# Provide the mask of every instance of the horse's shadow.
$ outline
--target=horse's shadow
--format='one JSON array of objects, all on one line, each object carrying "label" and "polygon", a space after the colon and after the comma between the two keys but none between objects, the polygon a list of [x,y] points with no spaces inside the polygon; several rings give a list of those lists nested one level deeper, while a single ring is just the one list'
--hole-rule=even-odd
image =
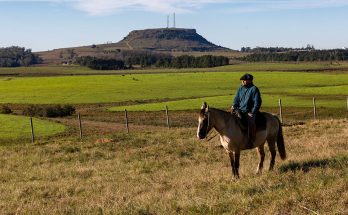
[{"label": "horse's shadow", "polygon": [[297,161],[299,162],[292,161],[287,164],[281,165],[279,169],[280,172],[283,173],[291,171],[296,172],[296,171],[300,171],[307,172],[314,168],[338,168],[346,166],[348,166],[348,155],[341,155],[343,156],[331,157],[333,158],[319,159],[314,159],[306,161]]}]

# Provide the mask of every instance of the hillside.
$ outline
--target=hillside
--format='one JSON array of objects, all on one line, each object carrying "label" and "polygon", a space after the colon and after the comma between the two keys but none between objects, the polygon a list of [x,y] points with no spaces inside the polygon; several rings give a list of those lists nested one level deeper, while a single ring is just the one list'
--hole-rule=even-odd
[{"label": "hillside", "polygon": [[149,51],[167,53],[174,55],[181,55],[185,54],[198,55],[206,54],[219,55],[224,55],[230,57],[236,55],[236,52],[224,47],[213,44],[197,33],[195,29],[169,28],[160,28],[158,29],[154,29],[136,30],[131,32],[119,42],[115,43],[100,44],[96,45],[92,44],[89,46],[76,47],[57,49],[38,53],[45,63],[59,63],[71,60],[72,59],[77,56],[95,56],[99,57],[112,56],[123,51]]}]

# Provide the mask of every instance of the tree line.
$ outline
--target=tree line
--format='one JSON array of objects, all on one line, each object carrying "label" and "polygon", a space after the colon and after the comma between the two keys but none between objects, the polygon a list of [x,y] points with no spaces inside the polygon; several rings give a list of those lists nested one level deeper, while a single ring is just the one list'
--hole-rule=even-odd
[{"label": "tree line", "polygon": [[296,51],[280,52],[282,53],[274,52],[264,52],[254,53],[238,59],[245,61],[252,62],[269,61],[273,62],[274,61],[290,61],[294,62],[305,61],[341,61],[348,60],[348,50],[342,49],[335,49],[331,50],[324,50]]},{"label": "tree line", "polygon": [[25,49],[24,47],[12,46],[13,47],[0,48],[0,67],[10,67],[29,66],[35,64],[37,64],[42,63],[42,59],[37,55],[32,53],[30,49]]},{"label": "tree line", "polygon": [[277,47],[257,47],[253,48],[249,47],[242,47],[240,51],[242,52],[255,53],[278,53],[282,52],[299,51],[308,51],[315,50],[314,46],[308,43],[306,47],[298,48]]},{"label": "tree line", "polygon": [[171,58],[158,59],[155,64],[156,67],[169,68],[202,68],[215,67],[227,65],[229,64],[229,59],[226,57],[222,56],[218,56],[206,55],[197,57],[186,55],[182,55],[184,56],[180,56]]},{"label": "tree line", "polygon": [[91,56],[77,58],[76,62],[82,66],[86,66],[92,69],[103,70],[111,70],[128,69],[132,69],[134,65],[139,65],[143,68],[149,67],[170,68],[202,68],[222,66],[229,64],[229,58],[222,56],[216,56],[208,55],[197,57],[186,55],[175,57],[169,56],[171,55],[152,54],[147,53],[142,55],[136,54],[128,55],[122,60],[117,59],[113,58],[105,58],[89,57]]},{"label": "tree line", "polygon": [[133,51],[135,50],[130,51],[124,50],[114,50],[112,51],[107,51],[103,54],[106,54],[112,58],[123,60],[125,63],[125,65],[139,65],[144,68],[145,67],[151,67],[174,68],[194,68],[213,67],[227,65],[229,64],[229,60],[227,57],[221,56],[203,55],[205,56],[196,57],[188,55],[178,56],[180,57],[174,57],[170,54],[150,51],[139,51],[141,50]]},{"label": "tree line", "polygon": [[99,70],[117,70],[128,69],[131,67],[127,67],[124,62],[125,61],[107,58],[100,58],[88,56],[84,57],[81,57],[76,59],[76,63],[77,63],[82,66],[86,66],[92,69]]}]

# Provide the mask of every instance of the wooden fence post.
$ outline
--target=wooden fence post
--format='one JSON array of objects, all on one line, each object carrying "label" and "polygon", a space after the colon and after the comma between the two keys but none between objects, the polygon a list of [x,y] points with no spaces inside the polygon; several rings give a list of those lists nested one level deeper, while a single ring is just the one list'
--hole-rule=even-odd
[{"label": "wooden fence post", "polygon": [[318,119],[317,118],[317,114],[316,101],[314,96],[313,98],[313,112],[314,120]]},{"label": "wooden fence post", "polygon": [[79,132],[80,138],[81,140],[83,136],[83,133],[81,119],[80,113],[78,113],[79,128]]},{"label": "wooden fence post", "polygon": [[169,115],[168,111],[168,107],[166,104],[166,114],[167,126],[169,130],[170,128]]},{"label": "wooden fence post", "polygon": [[35,139],[34,130],[32,117],[30,117],[30,122],[31,130],[32,138],[31,139],[33,144],[35,141]]},{"label": "wooden fence post", "polygon": [[129,125],[128,118],[128,114],[126,108],[125,111],[125,117],[126,125],[127,135],[129,132],[129,126],[128,123]]},{"label": "wooden fence post", "polygon": [[283,125],[283,121],[282,110],[282,103],[280,98],[279,101],[279,108],[280,120]]}]

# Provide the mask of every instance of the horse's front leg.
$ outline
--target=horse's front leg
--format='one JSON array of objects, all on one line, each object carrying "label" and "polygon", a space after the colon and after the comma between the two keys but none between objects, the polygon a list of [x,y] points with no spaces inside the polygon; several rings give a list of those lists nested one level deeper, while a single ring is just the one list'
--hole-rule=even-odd
[{"label": "horse's front leg", "polygon": [[238,179],[239,177],[239,167],[240,153],[238,152],[239,153],[233,152],[229,152],[230,162],[231,162],[231,166],[233,177]]},{"label": "horse's front leg", "polygon": [[236,178],[239,178],[239,172],[240,158],[240,152],[235,152],[234,154],[235,158],[235,162],[236,174]]}]

